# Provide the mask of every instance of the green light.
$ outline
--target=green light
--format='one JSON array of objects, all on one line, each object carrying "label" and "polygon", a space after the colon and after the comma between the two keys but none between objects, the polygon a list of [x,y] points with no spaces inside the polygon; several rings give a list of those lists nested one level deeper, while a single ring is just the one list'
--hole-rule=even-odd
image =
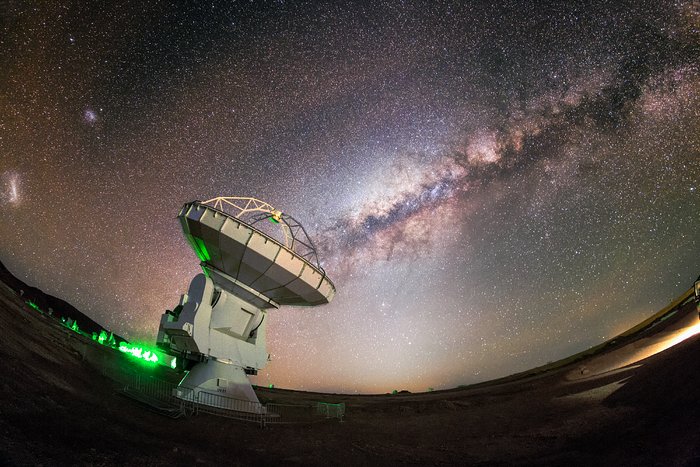
[{"label": "green light", "polygon": [[272,216],[268,217],[269,221],[275,224],[279,224],[279,221]]},{"label": "green light", "polygon": [[158,357],[154,351],[148,350],[141,347],[136,346],[132,346],[124,342],[121,342],[118,348],[121,352],[125,353],[133,357],[144,361],[150,363],[156,363],[159,361]]},{"label": "green light", "polygon": [[201,261],[208,261],[212,258],[210,256],[203,240],[197,237],[193,237],[194,240],[197,247],[196,250],[199,257]]},{"label": "green light", "polygon": [[203,240],[188,234],[186,237],[191,246],[198,257],[202,262],[207,261],[211,259],[210,255],[207,249]]},{"label": "green light", "polygon": [[120,342],[116,348],[121,352],[139,361],[149,365],[158,364],[176,370],[177,368],[177,357],[172,356],[161,353],[154,349],[150,349],[146,346],[134,345],[124,342]]},{"label": "green light", "polygon": [[37,311],[41,311],[37,304],[30,300],[29,300],[25,302],[26,304]]},{"label": "green light", "polygon": [[107,339],[107,334],[105,330],[101,330],[101,331],[97,339],[100,344],[104,344]]}]

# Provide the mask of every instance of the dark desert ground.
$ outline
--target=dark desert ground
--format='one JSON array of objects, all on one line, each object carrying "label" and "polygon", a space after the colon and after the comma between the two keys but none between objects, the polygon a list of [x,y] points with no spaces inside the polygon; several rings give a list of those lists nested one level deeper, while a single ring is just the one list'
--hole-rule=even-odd
[{"label": "dark desert ground", "polygon": [[31,310],[12,288],[0,282],[2,405],[0,409],[0,465],[216,465],[300,464],[305,465],[455,464],[468,465],[695,465],[700,463],[700,336],[696,335],[661,353],[639,360],[664,341],[676,337],[698,321],[694,303],[687,299],[663,320],[605,346],[580,360],[469,387],[419,394],[377,395],[336,395],[258,388],[261,401],[300,403],[314,401],[345,402],[345,420],[261,427],[203,413],[175,420],[158,414],[120,393],[120,385],[105,375],[104,367],[123,372],[131,363],[112,349],[100,346],[60,326],[56,321]]}]

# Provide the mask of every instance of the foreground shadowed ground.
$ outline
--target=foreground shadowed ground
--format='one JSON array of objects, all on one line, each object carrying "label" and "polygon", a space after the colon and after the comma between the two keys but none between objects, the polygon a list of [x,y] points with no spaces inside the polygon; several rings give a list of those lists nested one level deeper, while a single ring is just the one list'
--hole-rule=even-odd
[{"label": "foreground shadowed ground", "polygon": [[[109,362],[112,371],[125,371],[130,363],[109,349],[94,344],[28,308],[13,291],[0,282],[0,319],[3,323],[0,345],[1,396],[3,403],[0,409],[0,464],[188,465],[224,463],[238,465],[263,464],[491,464],[557,464],[692,465],[700,463],[700,336],[693,337],[670,349],[620,370],[608,371],[606,366],[629,349],[637,349],[654,336],[645,335],[617,349],[548,372],[466,388],[421,394],[363,396],[327,395],[290,391],[259,389],[260,400],[285,403],[314,401],[345,402],[348,410],[344,422],[333,421],[302,425],[278,425],[264,428],[206,414],[175,420],[158,415],[118,393],[118,385],[104,375],[94,361]],[[653,330],[656,336],[698,320],[691,303]]]}]

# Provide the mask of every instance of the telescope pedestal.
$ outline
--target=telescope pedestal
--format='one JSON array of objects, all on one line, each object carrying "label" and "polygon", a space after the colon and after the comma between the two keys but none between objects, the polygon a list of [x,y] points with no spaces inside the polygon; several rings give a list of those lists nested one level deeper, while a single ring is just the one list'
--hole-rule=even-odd
[{"label": "telescope pedestal", "polygon": [[[200,404],[240,411],[261,413],[260,404],[246,373],[246,369],[253,373],[266,365],[268,356],[265,343],[266,312],[222,287],[217,287],[212,279],[202,274],[193,277],[188,293],[183,295],[175,311],[162,315],[158,338],[159,345],[176,354],[183,353],[191,360],[197,361],[180,384],[185,390],[179,392],[179,397],[188,400],[194,399]],[[218,278],[220,284],[228,285],[223,278]]]},{"label": "telescope pedestal", "polygon": [[243,368],[232,364],[211,359],[210,361],[197,363],[178,386],[192,390],[196,401],[200,404],[243,412],[261,413],[263,410]]}]

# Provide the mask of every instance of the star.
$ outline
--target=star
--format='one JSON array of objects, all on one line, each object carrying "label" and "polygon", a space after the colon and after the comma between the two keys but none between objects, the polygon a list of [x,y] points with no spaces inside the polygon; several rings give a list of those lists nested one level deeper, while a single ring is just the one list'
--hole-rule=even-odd
[{"label": "star", "polygon": [[200,267],[175,218],[184,203],[222,196],[251,196],[297,218],[316,247],[321,265],[338,289],[334,302],[314,310],[288,307],[270,315],[267,340],[276,357],[263,372],[276,386],[350,392],[387,392],[396,387],[419,390],[454,387],[525,370],[590,347],[648,317],[686,290],[698,274],[700,218],[698,197],[700,80],[696,12],[691,2],[641,0],[625,8],[569,2],[548,10],[523,1],[456,3],[420,0],[413,2],[320,3],[220,2],[213,9],[194,6],[170,9],[89,2],[79,10],[65,10],[52,1],[31,10],[12,2],[5,33],[0,131],[0,258],[12,272],[68,301],[114,332],[152,344],[162,312],[172,308]]}]

